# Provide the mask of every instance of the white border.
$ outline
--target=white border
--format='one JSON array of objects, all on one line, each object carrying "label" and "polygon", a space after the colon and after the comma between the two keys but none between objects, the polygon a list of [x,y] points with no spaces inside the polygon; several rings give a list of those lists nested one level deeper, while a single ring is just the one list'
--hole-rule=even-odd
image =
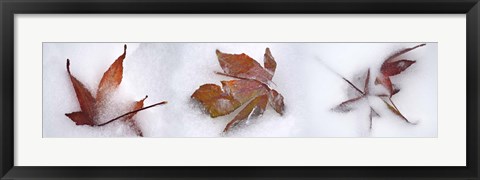
[{"label": "white border", "polygon": [[[15,15],[15,93],[14,132],[15,166],[161,166],[209,166],[213,165],[262,166],[389,166],[466,166],[466,15],[30,15]],[[438,138],[42,138],[42,42],[438,42],[439,60],[438,66],[439,80],[439,120]]]}]

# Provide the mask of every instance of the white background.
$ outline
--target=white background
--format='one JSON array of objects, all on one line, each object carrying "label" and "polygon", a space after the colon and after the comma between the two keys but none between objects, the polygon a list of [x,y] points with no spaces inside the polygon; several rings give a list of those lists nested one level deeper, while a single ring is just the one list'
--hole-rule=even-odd
[{"label": "white background", "polygon": [[[333,166],[356,165],[444,165],[461,166],[465,165],[466,74],[465,15],[256,15],[50,15],[15,15],[15,28],[15,165],[111,165],[115,166],[136,165],[325,165]],[[438,138],[149,138],[122,138],[118,139],[106,138],[42,138],[42,42],[438,42],[438,105]]]}]

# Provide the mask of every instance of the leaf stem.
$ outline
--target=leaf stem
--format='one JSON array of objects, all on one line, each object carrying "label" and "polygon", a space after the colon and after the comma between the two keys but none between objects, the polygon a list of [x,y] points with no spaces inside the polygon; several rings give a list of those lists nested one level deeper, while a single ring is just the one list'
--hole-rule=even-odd
[{"label": "leaf stem", "polygon": [[139,109],[129,112],[117,117],[110,120],[104,123],[102,123],[95,126],[103,126],[115,121],[119,119],[134,113],[136,113],[140,111],[154,107],[160,105],[168,103],[167,101],[162,101],[164,102],[157,103],[143,108]]},{"label": "leaf stem", "polygon": [[326,64],[320,59],[317,60],[322,64],[322,65],[335,74],[340,77],[345,81],[353,88],[357,91],[362,94],[366,94],[364,92],[357,87],[351,82],[343,76],[334,70],[329,66]]},{"label": "leaf stem", "polygon": [[366,94],[362,91],[351,82],[345,78],[341,76],[343,80],[344,80],[352,87],[360,93],[365,95]]}]

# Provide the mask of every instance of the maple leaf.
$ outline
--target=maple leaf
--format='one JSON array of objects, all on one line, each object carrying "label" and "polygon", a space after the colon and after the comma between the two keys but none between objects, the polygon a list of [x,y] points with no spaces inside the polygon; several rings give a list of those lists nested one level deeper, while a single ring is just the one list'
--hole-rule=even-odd
[{"label": "maple leaf", "polygon": [[267,85],[271,82],[277,66],[276,62],[269,48],[266,48],[264,56],[264,68],[252,58],[245,54],[229,54],[216,50],[218,60],[223,72],[215,72],[218,74],[230,77],[236,78],[235,80],[225,81],[221,81],[222,87],[215,84],[205,84],[201,86],[193,93],[191,97],[201,103],[212,118],[229,114],[244,104],[246,105],[226,126],[223,132],[227,132],[237,124],[245,120],[261,115],[266,109],[268,103],[275,111],[281,115],[284,113],[284,107],[283,96]]},{"label": "maple leaf", "polygon": [[78,125],[103,126],[108,124],[116,120],[123,118],[125,122],[127,122],[130,127],[133,128],[138,136],[144,136],[141,130],[133,119],[134,115],[138,112],[155,106],[167,103],[166,101],[160,102],[144,108],[144,101],[148,96],[138,101],[132,103],[132,110],[127,113],[103,123],[101,123],[96,119],[103,102],[121,83],[123,76],[123,62],[126,56],[127,45],[124,45],[124,50],[123,54],[119,56],[103,75],[98,87],[96,97],[93,96],[78,79],[73,76],[70,70],[70,61],[68,58],[66,66],[71,81],[75,91],[76,96],[80,106],[81,111],[64,114]]},{"label": "maple leaf", "polygon": [[[353,110],[356,103],[365,99],[369,96],[376,96],[380,98],[391,112],[398,116],[404,120],[408,123],[412,124],[400,111],[392,100],[392,96],[398,93],[400,90],[396,88],[392,83],[389,77],[397,75],[404,71],[413,64],[416,62],[412,60],[404,60],[406,59],[397,60],[398,57],[419,47],[425,46],[425,44],[421,44],[414,47],[410,48],[403,49],[395,53],[387,58],[383,63],[380,69],[380,73],[378,77],[376,77],[375,84],[380,84],[387,88],[389,95],[381,94],[370,94],[370,68],[367,72],[363,91],[357,87],[350,81],[337,73],[344,80],[361,95],[345,101],[336,106],[332,110],[345,113]],[[369,128],[372,129],[372,119],[374,115],[379,116],[379,115],[370,105],[369,112],[369,121],[370,123]]]}]

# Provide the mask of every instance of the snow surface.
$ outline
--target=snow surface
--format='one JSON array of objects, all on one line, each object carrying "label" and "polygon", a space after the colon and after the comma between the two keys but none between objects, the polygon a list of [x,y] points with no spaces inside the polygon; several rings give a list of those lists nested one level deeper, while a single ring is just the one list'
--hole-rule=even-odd
[{"label": "snow surface", "polygon": [[[401,74],[392,78],[393,82],[402,90],[392,98],[395,104],[408,119],[418,123],[414,125],[408,124],[387,110],[383,102],[375,97],[370,97],[358,104],[356,109],[348,113],[339,113],[330,110],[350,96],[351,88],[334,71],[353,81],[355,76],[363,76],[369,67],[372,71],[371,77],[375,77],[384,59],[401,48],[412,47],[420,43],[126,43],[128,47],[124,67],[123,81],[106,108],[102,110],[101,119],[107,120],[127,112],[129,102],[150,96],[145,102],[145,106],[165,100],[170,103],[140,112],[134,117],[146,137],[437,137],[437,44],[432,42],[401,57],[418,61]],[[63,114],[81,110],[65,67],[66,59],[70,59],[72,73],[94,93],[104,72],[123,51],[123,43],[43,43],[43,137],[135,137],[135,133],[127,125],[120,121],[101,127],[78,126]],[[221,133],[226,124],[239,112],[240,108],[228,115],[211,119],[190,96],[199,86],[208,83],[214,83],[220,85],[220,81],[233,79],[213,73],[221,70],[215,54],[216,49],[226,53],[245,53],[263,64],[263,55],[268,46],[278,65],[271,86],[284,96],[286,112],[282,117],[269,106],[262,116],[239,125],[226,135]],[[369,131],[369,103],[381,116],[373,118],[373,129]],[[376,90],[382,90],[380,86],[376,86]]]}]

